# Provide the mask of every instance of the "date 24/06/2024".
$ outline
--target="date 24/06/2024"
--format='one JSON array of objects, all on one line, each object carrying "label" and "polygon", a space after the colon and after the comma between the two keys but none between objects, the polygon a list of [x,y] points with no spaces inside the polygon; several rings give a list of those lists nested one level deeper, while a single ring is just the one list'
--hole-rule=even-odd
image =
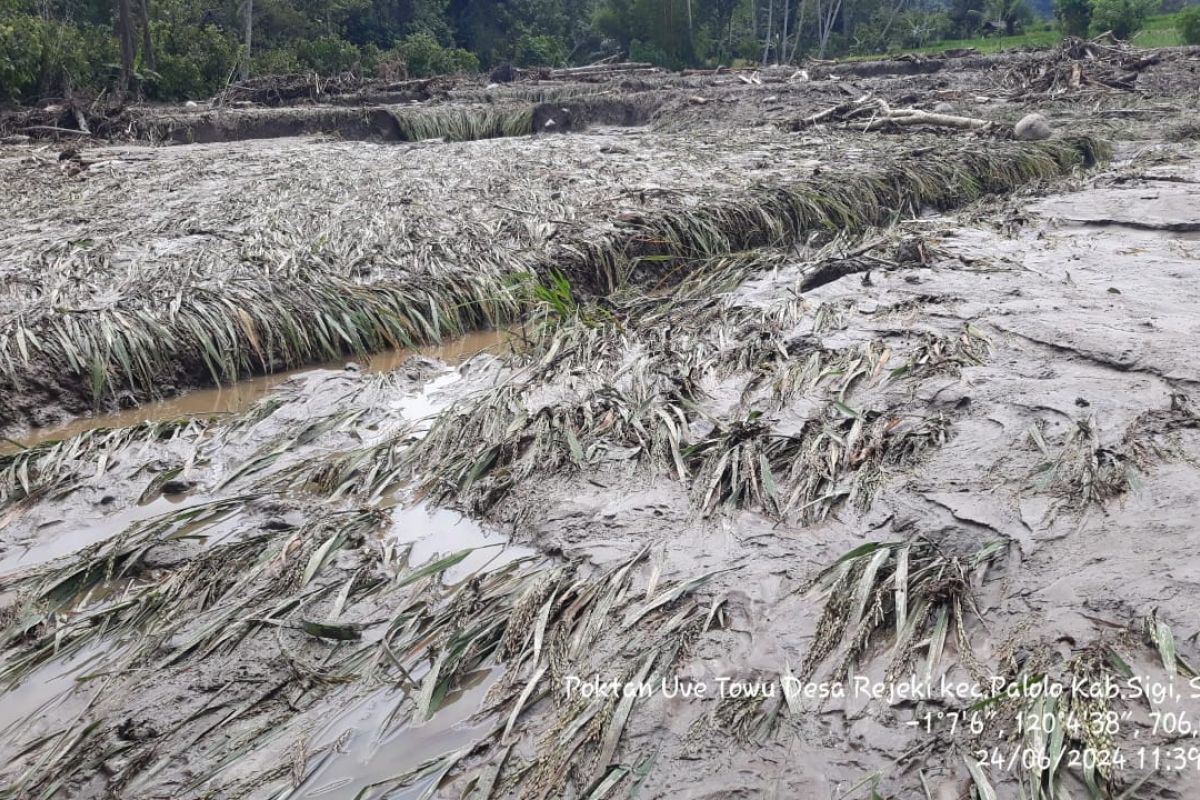
[{"label": "date 24/06/2024", "polygon": [[1169,772],[1194,771],[1200,773],[1200,746],[1169,745],[1136,747],[1129,750],[1118,748],[1099,750],[1087,748],[1073,748],[1063,751],[1057,759],[1046,750],[1019,747],[1008,749],[998,747],[973,751],[974,760],[981,766],[1004,771],[1033,771],[1042,772],[1058,767],[1064,766],[1105,773],[1131,770],[1140,772],[1145,770]]}]

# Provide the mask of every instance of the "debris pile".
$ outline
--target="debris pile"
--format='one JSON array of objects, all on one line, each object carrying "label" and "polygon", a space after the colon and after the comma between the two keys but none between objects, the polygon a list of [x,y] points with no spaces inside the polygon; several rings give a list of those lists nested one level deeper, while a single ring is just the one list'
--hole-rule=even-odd
[{"label": "debris pile", "polygon": [[395,81],[372,80],[351,72],[324,78],[314,72],[305,72],[252,78],[232,84],[214,99],[211,105],[250,105],[276,107],[304,103],[327,102],[339,103],[354,102],[386,102],[385,97],[398,101],[425,101],[433,96],[431,89],[437,82],[433,78]]},{"label": "debris pile", "polygon": [[1106,35],[1090,40],[1067,38],[1047,57],[1028,61],[1010,69],[1002,82],[1014,97],[1023,97],[1033,93],[1055,95],[1091,90],[1135,91],[1138,78],[1142,71],[1161,62],[1164,56],[1160,51],[1147,52],[1135,49]]}]

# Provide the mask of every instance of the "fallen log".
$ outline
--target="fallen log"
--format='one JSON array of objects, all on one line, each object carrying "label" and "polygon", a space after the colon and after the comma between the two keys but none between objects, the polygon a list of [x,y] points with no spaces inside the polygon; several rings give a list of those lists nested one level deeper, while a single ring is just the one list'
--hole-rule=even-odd
[{"label": "fallen log", "polygon": [[917,109],[899,109],[869,121],[863,129],[868,131],[886,129],[892,126],[903,126],[923,125],[964,130],[978,130],[992,127],[993,123],[987,120],[940,113],[928,112]]},{"label": "fallen log", "polygon": [[867,95],[856,100],[839,104],[807,117],[791,121],[790,126],[791,131],[801,131],[823,123],[849,123],[865,120],[862,130],[867,131],[885,130],[919,125],[964,130],[983,130],[993,127],[994,123],[983,119],[928,111],[912,108],[892,109],[884,100]]},{"label": "fallen log", "polygon": [[590,65],[581,67],[561,68],[548,71],[548,77],[552,79],[558,79],[586,77],[611,73],[650,70],[658,69],[655,65],[647,62],[618,62],[618,63]]}]

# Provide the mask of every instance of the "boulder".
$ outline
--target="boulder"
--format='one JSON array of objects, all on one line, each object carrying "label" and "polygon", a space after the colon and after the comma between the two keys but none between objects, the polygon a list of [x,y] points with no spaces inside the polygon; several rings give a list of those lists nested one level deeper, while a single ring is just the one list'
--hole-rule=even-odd
[{"label": "boulder", "polygon": [[1022,141],[1036,141],[1048,139],[1052,136],[1053,132],[1049,123],[1042,115],[1034,113],[1025,116],[1014,127],[1015,138]]}]

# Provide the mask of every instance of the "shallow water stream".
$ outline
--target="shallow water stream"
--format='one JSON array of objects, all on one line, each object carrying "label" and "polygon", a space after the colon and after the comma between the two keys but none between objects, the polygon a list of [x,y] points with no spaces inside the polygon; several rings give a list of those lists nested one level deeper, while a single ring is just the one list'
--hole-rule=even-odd
[{"label": "shallow water stream", "polygon": [[[364,359],[348,358],[332,362],[246,379],[227,386],[190,391],[182,395],[144,404],[135,408],[109,413],[75,418],[60,425],[32,430],[25,434],[10,437],[13,442],[25,447],[31,447],[44,442],[61,440],[94,429],[130,427],[145,422],[238,413],[246,410],[291,378],[317,370],[343,369],[347,363],[362,363]],[[491,329],[471,333],[456,339],[417,348],[399,348],[370,355],[362,365],[365,371],[373,373],[387,372],[396,369],[413,356],[436,358],[455,365],[481,352],[501,353],[511,346],[512,332],[506,329]],[[8,442],[0,442],[0,454],[14,451],[16,447]]]}]

